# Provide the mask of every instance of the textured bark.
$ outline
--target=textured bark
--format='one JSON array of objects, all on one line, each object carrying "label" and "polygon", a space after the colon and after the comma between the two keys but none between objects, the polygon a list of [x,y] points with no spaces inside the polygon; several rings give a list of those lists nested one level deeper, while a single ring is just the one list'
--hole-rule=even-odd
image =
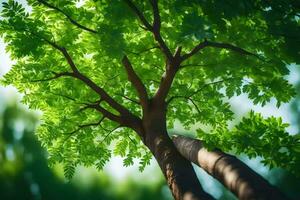
[{"label": "textured bark", "polygon": [[225,153],[219,150],[207,151],[203,146],[200,140],[197,140],[181,136],[175,136],[173,139],[174,144],[180,153],[188,160],[196,164],[223,184],[227,188],[236,195],[239,199],[244,200],[281,200],[288,199],[284,194],[280,192],[277,188],[269,183],[262,177],[254,171],[241,161],[234,156]]},{"label": "textured bark", "polygon": [[144,132],[145,137],[143,141],[153,154],[159,165],[165,177],[169,187],[173,195],[176,200],[208,200],[215,199],[205,192],[203,190],[198,179],[194,170],[190,162],[183,157],[177,150],[172,141],[169,137],[166,130],[164,109],[160,108],[159,109],[151,108],[151,112],[144,114],[143,125]]},{"label": "textured bark", "polygon": [[198,200],[202,199],[205,200],[214,199],[210,196],[204,192],[198,180],[194,170],[190,162],[185,159],[185,158],[181,156],[174,146],[170,138],[166,135],[160,136],[153,138],[153,142],[148,143],[150,149],[157,161],[167,181],[169,187],[173,195],[176,200]]}]

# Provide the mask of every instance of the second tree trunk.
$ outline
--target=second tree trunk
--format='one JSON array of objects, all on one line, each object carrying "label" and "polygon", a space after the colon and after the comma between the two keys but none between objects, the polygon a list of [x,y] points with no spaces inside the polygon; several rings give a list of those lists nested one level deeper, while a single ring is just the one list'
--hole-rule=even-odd
[{"label": "second tree trunk", "polygon": [[273,186],[262,177],[254,171],[241,161],[234,156],[225,153],[219,150],[209,151],[204,148],[201,141],[181,136],[176,136],[172,139],[175,145],[179,152],[187,159],[196,164],[223,184],[227,188],[232,192],[241,200],[283,200],[288,198],[274,186]]}]

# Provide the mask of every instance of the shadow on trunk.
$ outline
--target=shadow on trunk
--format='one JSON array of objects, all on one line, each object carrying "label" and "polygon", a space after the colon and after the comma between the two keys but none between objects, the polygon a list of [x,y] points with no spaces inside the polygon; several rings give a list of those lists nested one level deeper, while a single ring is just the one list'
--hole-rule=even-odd
[{"label": "shadow on trunk", "polygon": [[188,160],[194,163],[202,168],[202,169],[215,178],[220,182],[240,199],[243,200],[263,199],[264,200],[281,200],[288,199],[284,194],[258,174],[241,161],[234,156],[225,153],[219,150],[208,151],[208,150],[204,148],[202,142],[198,140],[182,136],[174,136],[173,141],[176,147],[181,154]]}]

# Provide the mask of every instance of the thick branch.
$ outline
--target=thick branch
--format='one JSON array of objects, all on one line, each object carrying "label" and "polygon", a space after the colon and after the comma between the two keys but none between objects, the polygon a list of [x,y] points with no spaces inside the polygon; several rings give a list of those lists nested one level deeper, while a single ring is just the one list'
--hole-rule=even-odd
[{"label": "thick branch", "polygon": [[142,108],[147,108],[148,102],[148,95],[145,86],[142,82],[141,80],[135,72],[127,56],[124,56],[122,60],[122,62],[126,70],[128,77],[129,80],[133,85],[137,91],[141,104],[144,107]]},{"label": "thick branch", "polygon": [[206,47],[212,47],[226,49],[236,52],[243,55],[247,55],[254,56],[260,59],[261,59],[258,55],[250,52],[244,49],[233,45],[228,43],[223,43],[213,42],[205,40],[205,41],[200,43],[196,46],[188,53],[184,55],[181,57],[182,61],[183,61],[194,55]]},{"label": "thick branch", "polygon": [[172,85],[172,84],[177,72],[180,68],[180,57],[181,47],[178,47],[175,52],[174,56],[171,61],[172,62],[168,62],[166,66],[166,71],[162,77],[160,83],[159,87],[154,97],[154,98],[160,102],[164,102],[167,96]]},{"label": "thick branch", "polygon": [[122,117],[116,115],[110,112],[98,104],[91,104],[86,107],[97,109],[96,110],[98,111],[105,117],[108,119],[109,119],[118,123],[121,125],[122,123]]},{"label": "thick branch", "polygon": [[244,200],[261,199],[283,200],[288,198],[284,194],[280,192],[277,188],[269,183],[262,177],[254,171],[241,161],[234,156],[225,153],[219,150],[207,151],[203,146],[201,141],[189,138],[182,136],[175,136],[173,139],[174,144],[178,150],[185,158],[199,166],[208,173],[219,181],[239,198]]},{"label": "thick branch", "polygon": [[116,122],[119,123],[120,126],[118,127],[128,127],[136,131],[137,134],[143,139],[144,139],[143,136],[144,138],[142,131],[143,127],[142,126],[142,122],[140,118],[132,114],[129,116],[118,116],[111,113],[99,105],[98,105],[94,108],[100,112],[107,118]]},{"label": "thick branch", "polygon": [[84,30],[95,34],[96,33],[98,32],[85,26],[79,23],[75,20],[69,15],[65,12],[59,8],[53,5],[52,5],[44,0],[38,0],[38,2],[39,2],[47,7],[57,11],[58,12],[64,15],[71,23],[79,28]]},{"label": "thick branch", "polygon": [[164,102],[164,101],[168,94],[175,76],[178,69],[177,67],[166,71],[161,79],[160,85],[154,97],[158,102]]}]

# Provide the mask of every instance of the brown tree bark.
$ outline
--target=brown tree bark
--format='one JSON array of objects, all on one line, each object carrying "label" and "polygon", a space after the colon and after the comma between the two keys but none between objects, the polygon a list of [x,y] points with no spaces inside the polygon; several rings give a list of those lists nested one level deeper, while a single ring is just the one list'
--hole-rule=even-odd
[{"label": "brown tree bark", "polygon": [[167,133],[165,115],[165,111],[162,107],[157,108],[151,105],[148,112],[144,113],[143,124],[143,134],[144,136],[143,140],[145,144],[150,150],[154,156],[158,163],[166,179],[168,185],[173,195],[176,200],[210,200],[215,199],[205,192],[202,188],[194,170],[190,162],[183,157],[177,150],[172,141],[169,137]]},{"label": "brown tree bark", "polygon": [[284,194],[258,174],[241,161],[234,156],[225,153],[219,150],[208,151],[208,150],[204,148],[201,141],[182,136],[173,136],[173,142],[180,153],[188,160],[194,163],[199,166],[209,174],[215,178],[223,184],[227,188],[232,192],[241,200],[281,200],[288,199]]}]

